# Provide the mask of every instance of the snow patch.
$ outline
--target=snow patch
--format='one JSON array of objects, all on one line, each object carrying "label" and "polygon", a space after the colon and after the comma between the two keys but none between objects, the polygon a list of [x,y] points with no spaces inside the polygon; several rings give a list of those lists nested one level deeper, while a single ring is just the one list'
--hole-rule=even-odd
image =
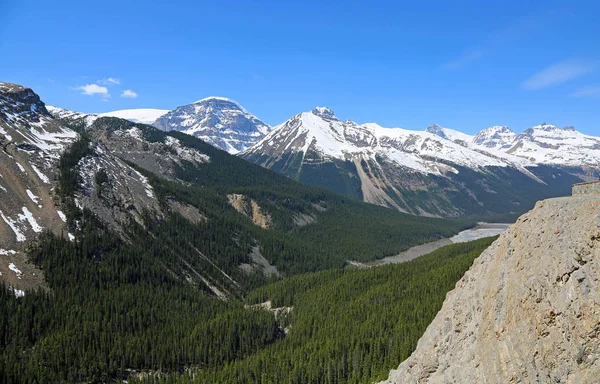
[{"label": "snow patch", "polygon": [[138,177],[144,186],[145,188],[146,195],[151,198],[154,198],[154,194],[152,186],[148,183],[148,178],[142,175],[141,173],[134,169],[133,171]]},{"label": "snow patch", "polygon": [[26,192],[28,196],[34,203],[38,204],[39,198],[39,197],[32,193],[31,190],[27,189]]},{"label": "snow patch", "polygon": [[43,182],[47,184],[50,184],[50,181],[48,177],[44,174],[33,164],[31,164],[32,169],[33,169],[38,176],[42,181]]},{"label": "snow patch", "polygon": [[43,231],[43,227],[39,226],[32,213],[25,207],[22,208],[23,215],[19,214],[18,216],[21,222],[26,220],[29,223],[31,227],[34,232],[39,233]]},{"label": "snow patch", "polygon": [[21,279],[22,275],[22,272],[16,267],[14,263],[10,263],[8,267],[9,267],[10,271],[11,269],[16,274],[18,279]]},{"label": "snow patch", "polygon": [[23,242],[27,239],[26,238],[16,225],[16,222],[5,216],[3,212],[0,209],[0,216],[4,221],[12,230],[15,233],[17,242]]},{"label": "snow patch", "polygon": [[59,210],[57,210],[57,213],[61,220],[66,223],[67,221],[66,215],[63,212]]},{"label": "snow patch", "polygon": [[1,127],[0,128],[0,134],[4,135],[4,136],[9,142],[13,140],[11,136]]}]

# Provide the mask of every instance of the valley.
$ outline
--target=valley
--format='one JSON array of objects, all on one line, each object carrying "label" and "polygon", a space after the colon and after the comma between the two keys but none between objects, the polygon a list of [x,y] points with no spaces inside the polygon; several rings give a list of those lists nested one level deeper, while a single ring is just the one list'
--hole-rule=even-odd
[{"label": "valley", "polygon": [[600,66],[598,47],[600,3],[590,1],[414,2],[268,1],[0,1],[0,384],[598,384],[600,380]]},{"label": "valley", "polygon": [[[511,155],[492,157],[471,169],[471,156],[489,156],[464,144],[469,137],[437,126],[422,134],[407,133],[410,142],[422,150],[449,148],[455,162],[425,157],[415,163],[428,168],[409,172],[410,179],[384,167],[383,154],[353,162],[344,148],[341,152],[370,186],[357,189],[378,200],[374,204],[309,185],[247,161],[247,155],[284,128],[276,127],[237,157],[183,131],[165,131],[133,120],[144,114],[125,112],[128,119],[78,113],[47,106],[32,89],[0,82],[0,137],[3,147],[0,185],[7,198],[1,200],[0,295],[0,358],[3,381],[108,382],[126,379],[130,382],[361,382],[385,379],[387,372],[419,350],[417,342],[438,311],[447,295],[483,251],[510,226],[496,221],[511,220],[535,198],[570,190],[570,183],[596,173],[594,166],[577,170],[571,164],[526,166]],[[384,185],[392,180],[410,180],[432,185],[433,180],[443,180],[446,195],[458,181],[463,187],[473,181],[493,197],[499,186],[518,182],[520,187],[504,194],[515,208],[507,212],[505,199],[484,200],[483,195],[458,188],[453,202],[442,193],[435,199]],[[406,133],[345,122],[329,149],[358,134],[385,145],[389,156]],[[328,124],[319,127],[326,132],[339,123],[332,111],[322,108],[299,116],[292,145],[303,135],[304,124]],[[331,181],[324,156],[301,152],[304,161],[312,156],[316,180]],[[201,100],[195,108],[214,110],[224,105],[247,114],[237,103],[220,97]],[[475,137],[477,145],[503,147],[512,136],[502,127],[498,142]],[[472,208],[472,199],[479,201],[479,209]],[[239,140],[229,135],[229,145]]]},{"label": "valley", "polygon": [[349,261],[350,266],[361,268],[375,267],[392,264],[397,264],[407,262],[430,253],[440,248],[453,244],[473,241],[488,237],[498,236],[506,231],[510,224],[500,223],[488,223],[480,222],[474,228],[466,229],[451,237],[442,239],[427,243],[414,246],[405,251],[393,256],[389,256],[372,262],[364,263],[353,261]]},{"label": "valley", "polygon": [[[340,120],[330,108],[320,107],[296,115],[279,125],[270,127],[233,100],[222,97],[209,97],[161,115],[153,124],[161,130],[183,132],[200,138],[212,145],[310,186],[324,188],[346,196],[412,214],[434,217],[491,216],[505,215],[510,221],[531,208],[537,200],[568,194],[572,183],[594,179],[600,176],[600,138],[583,134],[570,127],[561,128],[545,123],[529,128],[518,134],[505,126],[490,126],[473,135],[432,124],[422,131],[383,127],[375,123],[359,124],[351,120]],[[86,115],[55,109],[53,114],[86,124],[101,115]]]},{"label": "valley", "polygon": [[[474,224],[473,218],[447,219],[414,216],[340,196],[325,190],[306,186],[227,153],[185,133],[160,131],[154,127],[113,117],[82,116],[64,112],[52,116],[32,89],[13,84],[1,83],[0,134],[5,158],[0,164],[1,184],[10,198],[0,200],[4,219],[1,260],[9,268],[0,270],[0,363],[3,381],[112,381],[136,378],[135,372],[164,372],[166,378],[184,369],[201,369],[208,378],[235,361],[258,355],[282,339],[280,320],[268,311],[250,311],[244,306],[257,304],[249,299],[255,290],[299,276],[300,281],[309,273],[338,274],[349,258],[365,262],[394,254],[417,244],[450,236]],[[34,203],[21,220],[21,206]],[[61,144],[52,146],[34,137],[43,137]],[[5,176],[24,173],[8,184]]]}]

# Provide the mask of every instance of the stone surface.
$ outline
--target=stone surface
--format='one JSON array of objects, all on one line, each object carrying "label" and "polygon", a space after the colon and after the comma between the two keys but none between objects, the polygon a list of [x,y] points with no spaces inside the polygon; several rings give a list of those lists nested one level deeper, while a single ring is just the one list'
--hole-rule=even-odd
[{"label": "stone surface", "polygon": [[538,202],[533,210],[524,215],[481,255],[452,291],[447,296],[442,308],[419,341],[415,352],[395,370],[391,371],[387,383],[597,383],[600,372],[600,196],[583,196],[552,199]]},{"label": "stone surface", "polygon": [[583,183],[574,184],[572,188],[572,196],[591,195],[600,195],[600,180],[596,180],[598,181],[594,181]]}]

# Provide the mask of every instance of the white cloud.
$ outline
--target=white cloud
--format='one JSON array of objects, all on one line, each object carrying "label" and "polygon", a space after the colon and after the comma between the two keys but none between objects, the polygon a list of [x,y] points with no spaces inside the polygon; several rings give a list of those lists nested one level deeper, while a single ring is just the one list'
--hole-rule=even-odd
[{"label": "white cloud", "polygon": [[590,72],[594,69],[591,63],[575,60],[567,60],[552,65],[533,75],[522,84],[523,88],[530,90],[536,90],[545,88],[555,86],[581,76]]},{"label": "white cloud", "polygon": [[88,85],[83,85],[75,88],[78,90],[81,90],[84,95],[92,96],[97,95],[101,95],[103,99],[104,98],[110,98],[110,95],[107,88],[103,86],[100,86],[96,84],[86,84]]},{"label": "white cloud", "polygon": [[127,89],[122,92],[121,97],[126,98],[137,98],[138,94],[132,90],[131,89]]},{"label": "white cloud", "polygon": [[119,79],[110,77],[109,78],[100,80],[98,82],[99,84],[108,85],[118,85],[121,83]]},{"label": "white cloud", "polygon": [[571,92],[570,97],[578,98],[589,97],[599,97],[600,95],[600,86],[591,86],[587,87],[579,88],[572,93]]}]

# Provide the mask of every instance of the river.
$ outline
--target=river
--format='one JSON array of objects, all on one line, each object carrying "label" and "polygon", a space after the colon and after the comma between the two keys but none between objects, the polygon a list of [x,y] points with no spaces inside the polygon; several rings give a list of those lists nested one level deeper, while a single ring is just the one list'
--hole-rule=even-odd
[{"label": "river", "polygon": [[504,223],[490,223],[480,222],[474,227],[460,232],[456,235],[450,238],[446,238],[412,247],[405,251],[393,256],[389,256],[372,262],[364,263],[354,261],[348,262],[352,265],[358,267],[365,267],[380,266],[390,264],[394,264],[406,262],[432,252],[444,246],[456,243],[467,242],[483,238],[502,234],[512,224]]}]

